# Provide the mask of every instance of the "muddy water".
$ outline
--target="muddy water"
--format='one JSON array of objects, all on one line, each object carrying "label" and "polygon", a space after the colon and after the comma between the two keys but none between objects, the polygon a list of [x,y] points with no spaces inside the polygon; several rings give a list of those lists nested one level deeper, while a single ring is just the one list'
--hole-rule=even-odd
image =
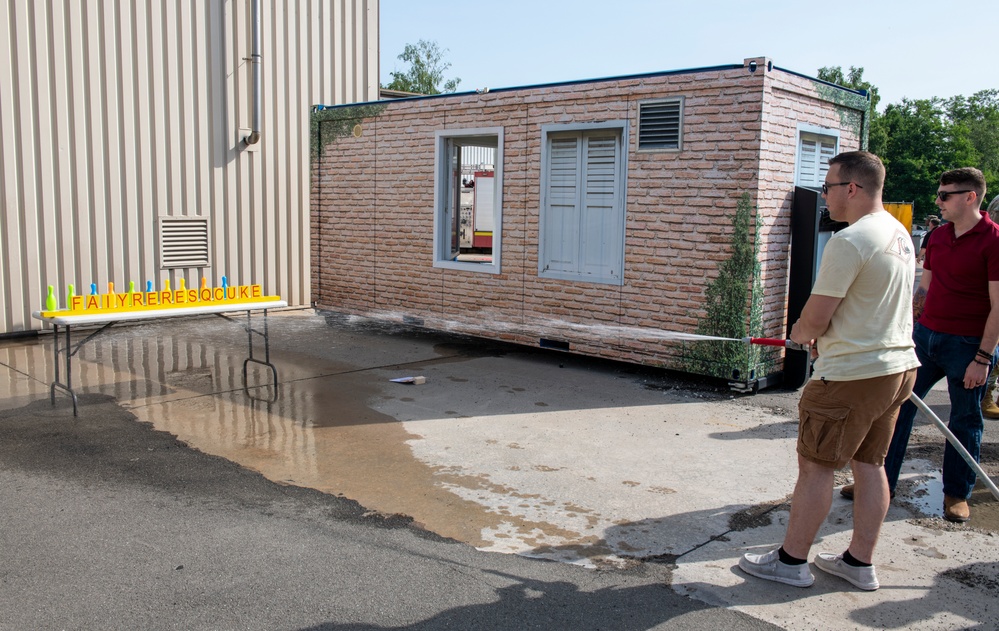
[{"label": "muddy water", "polygon": [[399,423],[364,406],[365,399],[378,395],[367,377],[347,374],[310,379],[282,385],[282,397],[296,401],[293,408],[281,405],[246,407],[242,391],[222,398],[180,400],[159,405],[143,406],[132,411],[141,419],[151,421],[156,428],[173,433],[199,450],[235,461],[276,481],[304,486],[356,500],[369,509],[392,514],[421,515],[428,504],[434,505],[443,522],[455,526],[442,533],[435,523],[433,531],[466,541],[479,542],[476,528],[469,525],[483,522],[482,509],[435,486],[433,469],[413,459],[406,442],[414,437]]},{"label": "muddy water", "polygon": [[[303,486],[350,498],[376,513],[405,515],[434,533],[485,548],[497,539],[516,538],[518,551],[550,539],[579,539],[579,534],[543,521],[536,521],[462,497],[452,489],[461,488],[473,493],[503,496],[524,504],[551,502],[490,481],[488,475],[470,475],[450,467],[429,465],[415,458],[408,442],[420,439],[395,418],[377,411],[374,404],[412,404],[415,388],[389,382],[389,378],[443,363],[465,362],[470,356],[459,346],[392,338],[392,330],[333,332],[320,317],[287,316],[271,318],[271,357],[280,378],[276,397],[267,369],[250,363],[248,370],[249,391],[242,388],[242,364],[248,353],[239,327],[209,319],[180,334],[166,325],[147,325],[108,334],[99,343],[84,348],[77,377],[85,391],[111,394],[140,419],[204,452],[231,460],[278,482]],[[389,335],[389,351],[371,335]],[[596,537],[583,537],[583,543],[594,544]],[[445,417],[458,414],[450,410],[441,412]]]}]

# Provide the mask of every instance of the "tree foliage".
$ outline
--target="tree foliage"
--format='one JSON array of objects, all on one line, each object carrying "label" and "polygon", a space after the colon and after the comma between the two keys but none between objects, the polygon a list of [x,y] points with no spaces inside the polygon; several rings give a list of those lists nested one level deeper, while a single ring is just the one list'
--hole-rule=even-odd
[{"label": "tree foliage", "polygon": [[[969,97],[957,96],[947,100],[945,104],[947,115],[954,126],[954,136],[970,143],[976,155],[976,163],[986,175],[999,176],[999,89],[991,89],[978,92]],[[989,182],[989,188],[995,192],[993,188],[994,180]]]},{"label": "tree foliage", "polygon": [[876,109],[880,101],[880,96],[876,87],[868,81],[863,79],[864,68],[851,66],[846,74],[840,66],[821,67],[818,72],[818,78],[825,81],[857,90],[864,90],[870,95],[872,111]]},{"label": "tree foliage", "polygon": [[884,115],[887,141],[880,154],[887,168],[885,198],[897,201],[915,201],[916,216],[922,217],[935,210],[935,194],[940,174],[946,170],[973,165],[983,171],[989,191],[994,195],[999,184],[999,117],[999,90],[985,90],[968,98],[958,96],[947,99],[903,99],[901,103],[888,105]]},{"label": "tree foliage", "polygon": [[880,155],[882,149],[887,141],[886,132],[881,115],[876,108],[880,102],[880,97],[877,87],[867,81],[863,77],[864,68],[851,66],[845,75],[840,66],[821,67],[818,72],[818,78],[825,81],[857,90],[864,90],[869,94],[870,102],[868,143],[871,151]]},{"label": "tree foliage", "polygon": [[414,44],[407,44],[398,58],[410,65],[405,72],[392,71],[392,81],[384,88],[427,95],[455,92],[461,78],[444,79],[444,73],[452,65],[443,58],[448,49],[441,49],[435,41],[421,40]]},{"label": "tree foliage", "polygon": [[[740,339],[749,336],[761,337],[763,326],[763,307],[762,268],[758,254],[760,219],[756,213],[748,193],[744,193],[738,202],[736,211],[732,218],[731,257],[719,264],[719,274],[706,290],[706,315],[699,323],[696,332],[702,335]],[[730,379],[752,380],[776,369],[776,354],[742,342],[711,342],[694,342],[686,357],[685,370],[699,374]],[[748,306],[750,320],[745,320]]]},{"label": "tree foliage", "polygon": [[946,170],[973,165],[983,171],[991,195],[999,192],[999,89],[981,90],[970,97],[956,96],[950,98],[912,99],[903,98],[901,102],[887,105],[882,115],[875,109],[880,99],[876,87],[863,79],[863,68],[851,67],[846,74],[839,66],[820,68],[817,78],[848,87],[867,90],[871,95],[872,104],[869,149],[881,157],[887,169],[884,197],[886,201],[911,201],[915,203],[915,216],[920,219],[935,211],[935,195],[940,174]]}]

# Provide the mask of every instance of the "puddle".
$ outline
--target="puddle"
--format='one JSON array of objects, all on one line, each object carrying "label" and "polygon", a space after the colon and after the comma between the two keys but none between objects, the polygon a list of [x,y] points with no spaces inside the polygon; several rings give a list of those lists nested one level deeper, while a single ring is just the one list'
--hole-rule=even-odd
[{"label": "puddle", "polygon": [[904,502],[924,516],[943,516],[943,495],[941,471],[929,461],[917,459],[907,459],[903,463],[899,479],[899,487],[905,489],[903,498]]},{"label": "puddle", "polygon": [[[552,539],[577,538],[578,533],[480,501],[483,496],[504,496],[517,503],[538,501],[490,480],[489,475],[426,463],[414,457],[410,443],[421,438],[395,417],[376,410],[373,403],[399,401],[418,406],[422,386],[390,383],[391,377],[467,361],[475,355],[459,341],[434,345],[403,339],[389,346],[372,343],[371,331],[332,331],[322,318],[277,316],[271,319],[271,359],[280,375],[276,400],[272,400],[269,369],[255,364],[247,366],[248,391],[243,388],[243,363],[248,354],[244,332],[230,323],[212,319],[199,320],[182,336],[175,327],[153,323],[112,330],[84,346],[74,361],[74,386],[78,392],[110,394],[142,421],[171,434],[197,450],[234,461],[277,482],[307,487],[353,499],[370,510],[389,515],[404,515],[436,534],[487,549],[516,539],[516,550],[541,546]],[[34,374],[51,375],[50,339],[28,351]],[[11,388],[26,377],[10,374]],[[47,394],[47,388],[36,382],[35,392]],[[393,331],[378,327],[377,334],[392,336]],[[456,376],[448,382],[463,383],[469,379]],[[524,388],[508,388],[506,394],[515,394]]]},{"label": "puddle", "polygon": [[[965,527],[959,524],[952,524],[943,520],[943,505],[944,497],[941,472],[939,463],[918,459],[906,460],[903,465],[899,483],[904,492],[898,499],[922,516],[940,519],[937,525],[943,527]],[[993,497],[986,485],[979,481],[969,501],[972,518],[966,527],[993,532],[999,532],[999,501]]]}]

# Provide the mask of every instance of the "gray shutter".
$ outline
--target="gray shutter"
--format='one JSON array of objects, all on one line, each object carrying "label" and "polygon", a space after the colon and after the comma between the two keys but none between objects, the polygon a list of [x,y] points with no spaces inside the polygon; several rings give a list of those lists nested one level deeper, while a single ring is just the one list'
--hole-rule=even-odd
[{"label": "gray shutter", "polygon": [[620,276],[620,270],[615,270],[620,239],[620,219],[617,206],[618,194],[618,136],[590,136],[585,139],[585,185],[580,226],[581,256],[581,273],[588,275],[595,275],[603,278]]},{"label": "gray shutter", "polygon": [[579,167],[580,157],[580,141],[578,137],[550,138],[549,165],[546,196],[548,205],[545,211],[545,248],[546,262],[542,269],[554,271],[574,272],[578,269],[579,249],[579,199],[581,171]]}]

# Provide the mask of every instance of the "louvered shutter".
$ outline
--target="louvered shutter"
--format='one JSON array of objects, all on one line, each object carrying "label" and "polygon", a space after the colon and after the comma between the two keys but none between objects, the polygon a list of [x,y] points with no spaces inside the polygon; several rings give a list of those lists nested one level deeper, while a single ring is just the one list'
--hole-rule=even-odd
[{"label": "louvered shutter", "polygon": [[545,216],[545,251],[546,255],[545,270],[565,272],[575,272],[578,266],[580,166],[580,157],[581,137],[560,137],[551,139],[550,143]]},{"label": "louvered shutter", "polygon": [[547,139],[546,178],[544,195],[541,273],[564,279],[585,280],[593,282],[620,282],[623,263],[623,199],[622,136],[618,129],[554,134]]},{"label": "louvered shutter", "polygon": [[821,184],[818,180],[818,157],[817,143],[812,139],[802,135],[799,147],[798,184],[806,186],[814,186]]},{"label": "louvered shutter", "polygon": [[617,258],[615,250],[619,248],[620,234],[619,230],[620,222],[617,210],[618,188],[618,140],[616,136],[602,137],[585,137],[585,185],[582,198],[580,229],[581,271],[585,274],[606,277],[619,277],[619,270],[614,269]]},{"label": "louvered shutter", "polygon": [[798,156],[798,185],[818,188],[823,184],[828,168],[828,162],[836,153],[837,141],[835,137],[803,132],[800,137]]},{"label": "louvered shutter", "polygon": [[829,160],[836,155],[836,143],[834,138],[830,137],[823,137],[819,136],[819,163],[818,184],[821,185],[824,181],[829,168]]}]

